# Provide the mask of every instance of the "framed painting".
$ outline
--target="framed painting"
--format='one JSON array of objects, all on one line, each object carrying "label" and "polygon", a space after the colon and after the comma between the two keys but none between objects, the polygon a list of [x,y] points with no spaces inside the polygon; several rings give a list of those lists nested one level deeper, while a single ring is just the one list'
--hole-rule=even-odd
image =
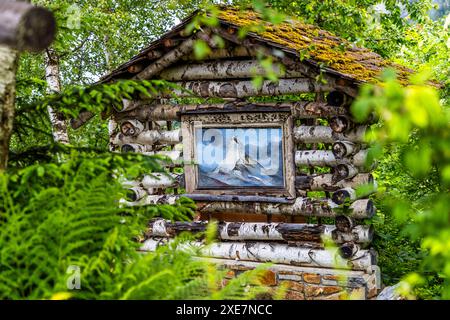
[{"label": "framed painting", "polygon": [[186,192],[219,195],[254,195],[295,197],[295,169],[293,157],[292,124],[290,113],[284,112],[278,112],[264,113],[253,112],[249,113],[192,114],[182,115],[183,150],[185,166]]}]

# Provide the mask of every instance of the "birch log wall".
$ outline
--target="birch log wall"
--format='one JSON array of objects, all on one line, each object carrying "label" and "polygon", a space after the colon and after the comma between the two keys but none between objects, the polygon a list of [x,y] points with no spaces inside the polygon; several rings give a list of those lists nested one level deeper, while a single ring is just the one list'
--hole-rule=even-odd
[{"label": "birch log wall", "polygon": [[[219,27],[202,29],[193,35],[186,35],[184,28],[191,20],[187,19],[132,59],[101,80],[107,82],[122,78],[171,80],[179,87],[168,94],[153,95],[151,101],[137,97],[124,101],[124,109],[113,112],[110,130],[110,148],[118,152],[137,152],[146,155],[159,155],[165,172],[148,173],[138,181],[126,181],[130,196],[120,204],[131,206],[176,203],[180,197],[188,197],[196,202],[198,214],[194,222],[150,221],[142,251],[154,250],[182,232],[202,233],[213,220],[217,220],[217,243],[207,247],[201,240],[183,245],[180,250],[194,250],[237,273],[253,268],[260,262],[273,262],[271,286],[286,282],[298,289],[289,289],[290,299],[340,298],[343,292],[358,291],[364,299],[375,295],[379,286],[379,272],[376,266],[376,253],[369,247],[375,230],[367,222],[377,211],[369,196],[376,191],[376,183],[371,173],[376,164],[370,162],[370,147],[364,138],[375,120],[360,124],[352,119],[350,107],[360,84],[367,80],[361,75],[326,66],[313,59],[300,59],[299,52],[277,38],[284,34],[273,31],[273,39],[251,32],[244,40],[237,36],[239,26],[222,17]],[[198,121],[210,128],[275,127],[282,131],[283,188],[212,188],[199,187],[195,135]],[[348,46],[347,51],[338,50],[338,58],[345,58],[347,63],[374,71],[383,60],[366,49]],[[265,80],[256,88],[251,80],[256,76],[265,76],[266,70],[257,58],[262,56],[273,60],[273,71],[280,79],[275,82]],[[338,46],[344,41],[321,30],[313,40],[307,37],[309,31],[296,24],[295,32],[314,44],[324,37]],[[201,60],[196,59],[192,49],[196,39],[206,41],[213,49]],[[88,113],[71,122],[75,128],[89,119]],[[213,40],[218,35],[224,40],[224,46],[218,49]],[[326,250],[327,239],[335,244],[335,250]],[[349,279],[345,282],[339,281],[338,273]],[[173,94],[183,100],[174,103]],[[292,21],[285,25],[285,30],[290,30]]]}]

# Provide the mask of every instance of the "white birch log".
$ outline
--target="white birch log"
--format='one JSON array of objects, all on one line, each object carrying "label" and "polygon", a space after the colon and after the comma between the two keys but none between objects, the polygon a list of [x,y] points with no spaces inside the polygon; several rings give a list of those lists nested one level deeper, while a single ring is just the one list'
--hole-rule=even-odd
[{"label": "white birch log", "polygon": [[172,162],[171,164],[178,165],[183,163],[182,150],[160,151],[147,151],[152,146],[137,144],[124,144],[120,147],[122,152],[128,152],[139,153],[148,156],[158,156],[163,158],[164,161],[166,158]]},{"label": "white birch log", "polygon": [[335,191],[332,196],[331,200],[337,204],[343,204],[348,202],[353,202],[358,199],[368,196],[376,192],[376,184],[375,184],[371,186],[366,186],[357,190],[354,189],[350,187],[348,187]]},{"label": "white birch log", "polygon": [[21,51],[24,50],[35,52],[41,51],[49,46],[53,40],[56,32],[56,23],[53,14],[48,10],[44,8],[35,6],[25,1],[14,1],[2,0],[0,3],[0,45],[5,45]]},{"label": "white birch log", "polygon": [[[163,70],[159,75],[160,78],[171,81],[212,80],[248,78],[252,78],[254,76],[264,76],[268,73],[261,65],[260,61],[254,60],[227,60],[225,61],[210,61],[196,64],[188,63],[190,64],[179,65]],[[302,73],[289,70],[283,72],[279,64],[273,63],[273,70],[279,78],[299,78],[304,76]]]},{"label": "white birch log", "polygon": [[237,81],[196,81],[176,82],[174,83],[185,90],[174,90],[173,92],[176,96],[183,97],[190,97],[194,96],[209,97],[236,98],[242,98],[254,96],[267,96],[287,94],[292,94],[312,92],[319,92],[328,91],[332,89],[331,85],[321,84],[312,79],[306,78],[298,78],[294,79],[279,79],[278,84],[268,80],[263,81],[261,88],[256,88],[251,80]]},{"label": "white birch log", "polygon": [[327,173],[322,174],[307,176],[299,176],[295,177],[295,186],[297,189],[309,191],[334,191],[345,188],[356,188],[362,186],[374,186],[375,184],[372,174],[368,173],[362,173],[357,175],[350,179],[344,179],[340,180],[335,183],[333,181],[333,174]]},{"label": "white birch log", "polygon": [[166,195],[148,195],[136,201],[129,201],[125,199],[122,199],[118,202],[122,205],[127,206],[144,206],[148,205],[165,204],[174,205],[179,198],[178,196]]},{"label": "white birch log", "polygon": [[[300,242],[322,242],[324,237],[332,239],[337,243],[354,242],[356,243],[367,244],[371,242],[373,237],[373,227],[369,226],[358,225],[346,233],[337,232],[335,225],[324,225],[293,223],[228,222],[220,222],[218,225],[217,238],[221,240],[243,241],[247,240],[258,241],[277,241]],[[205,221],[189,222],[173,222],[162,219],[157,219],[150,222],[146,235],[148,237],[174,237],[183,232],[193,232],[191,233],[205,232],[209,224]]]},{"label": "white birch log", "polygon": [[152,156],[157,156],[171,160],[174,164],[182,163],[183,161],[182,151],[177,150],[174,150],[170,151],[150,151],[142,153],[145,155]]},{"label": "white birch log", "polygon": [[183,56],[184,56],[192,51],[196,40],[198,35],[195,35],[190,38],[184,41],[178,46],[164,55],[154,62],[152,63],[132,78],[142,80],[150,79],[157,74],[177,61]]},{"label": "white birch log", "polygon": [[337,141],[348,141],[358,143],[364,142],[367,126],[359,126],[352,130],[343,134],[337,133],[333,131],[330,127],[326,126],[300,126],[298,127],[294,127],[294,138],[296,142],[301,143],[333,143]]},{"label": "white birch log", "polygon": [[[335,217],[341,214],[339,211],[345,210],[330,199],[315,199],[298,197],[293,204],[280,203],[236,202],[197,202],[198,211],[205,213],[247,213],[262,214],[285,215],[294,215],[324,217]],[[375,208],[371,199],[361,199],[352,203],[350,207],[346,209],[348,216],[358,219],[363,219],[372,217],[375,212]],[[173,204],[180,196],[170,196],[147,196],[141,200],[133,203],[129,202],[126,205],[145,205],[159,203]]]},{"label": "white birch log", "polygon": [[13,128],[15,104],[15,94],[16,76],[18,56],[18,52],[15,50],[0,44],[0,171],[2,171],[6,168],[9,154],[9,143]]},{"label": "white birch log", "polygon": [[137,201],[144,198],[144,197],[148,195],[148,191],[145,189],[141,187],[137,186],[130,188],[127,191],[127,199],[132,202]]},{"label": "white birch log", "polygon": [[343,232],[335,228],[332,233],[332,238],[335,243],[341,243],[354,242],[359,244],[364,247],[367,247],[372,242],[374,234],[374,229],[373,225],[357,225],[352,228],[349,232]]},{"label": "white birch log", "polygon": [[[48,92],[52,94],[61,92],[60,74],[59,63],[59,57],[57,53],[52,49],[48,49],[45,54],[46,72],[46,79],[48,87]],[[50,106],[47,107],[48,111],[50,120],[52,127],[53,138],[55,142],[65,144],[69,144],[69,138],[67,128],[68,124],[64,117],[62,113],[55,110]]]},{"label": "white birch log", "polygon": [[[371,250],[359,250],[351,260],[343,259],[340,255],[339,250],[334,248],[326,250],[320,249],[313,249],[305,247],[297,247],[284,244],[270,243],[261,243],[249,242],[245,243],[239,242],[223,242],[206,245],[200,242],[188,242],[178,246],[178,250],[184,250],[193,254],[197,253],[206,257],[248,261],[267,262],[309,267],[316,267],[359,270],[369,270],[372,265],[376,264],[376,258]],[[165,245],[168,241],[160,241],[152,239],[148,239],[142,244],[141,251],[155,251],[158,246]]]},{"label": "white birch log", "polygon": [[352,158],[342,159],[336,159],[332,151],[326,150],[306,150],[296,151],[295,156],[295,164],[298,166],[311,166],[309,167],[318,166],[336,166],[342,162],[349,161],[353,165],[357,167],[366,167],[367,152],[368,153],[367,149],[363,149],[356,154]]},{"label": "white birch log", "polygon": [[376,184],[371,173],[365,173],[363,174],[358,174],[350,179],[342,179],[336,182],[333,181],[333,174],[322,174],[307,176],[296,176],[296,188],[301,190],[314,191],[334,191],[350,187],[351,188],[356,188],[362,186],[369,186],[375,188]]},{"label": "white birch log", "polygon": [[141,182],[143,187],[147,189],[158,188],[167,188],[174,187],[179,185],[180,178],[181,176],[180,174],[170,173],[153,173],[150,175],[145,175],[142,180]]},{"label": "white birch log", "polygon": [[115,137],[114,142],[119,145],[128,144],[132,144],[153,145],[157,144],[162,145],[173,145],[181,143],[181,132],[180,128],[175,130],[165,131],[151,130],[147,130],[143,131],[136,136],[128,136],[120,134]]}]

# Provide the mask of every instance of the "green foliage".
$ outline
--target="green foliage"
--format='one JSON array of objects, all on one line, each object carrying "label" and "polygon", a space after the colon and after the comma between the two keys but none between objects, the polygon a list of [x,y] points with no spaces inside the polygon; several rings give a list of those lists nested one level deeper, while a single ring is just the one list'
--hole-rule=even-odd
[{"label": "green foliage", "polygon": [[[261,289],[245,290],[247,284],[258,282],[259,269],[248,273],[231,282],[222,289],[219,280],[224,276],[224,271],[217,271],[215,267],[192,258],[190,254],[176,249],[181,240],[146,255],[136,252],[140,244],[132,239],[141,239],[148,220],[157,215],[167,219],[186,220],[193,215],[192,200],[184,199],[174,206],[121,207],[118,202],[124,195],[124,190],[111,173],[121,174],[129,178],[141,173],[144,168],[146,173],[159,168],[152,158],[140,160],[132,155],[109,155],[90,157],[73,150],[70,157],[60,164],[53,163],[32,165],[0,176],[0,229],[0,299],[11,299],[73,298],[82,299],[151,299],[250,298]],[[69,266],[78,266],[81,272],[81,289],[68,292],[66,284],[70,275],[66,273]]]},{"label": "green foliage", "polygon": [[[385,258],[396,255],[407,257],[405,261],[395,268],[405,268],[415,274],[404,279],[412,281],[409,287],[421,286],[426,279],[430,286],[418,289],[415,293],[428,298],[432,295],[438,295],[447,300],[450,296],[450,260],[448,243],[450,243],[450,221],[448,208],[450,204],[448,190],[450,183],[447,174],[450,163],[449,143],[450,125],[448,108],[442,105],[436,89],[424,83],[427,77],[419,74],[412,79],[413,85],[406,87],[400,86],[389,71],[384,76],[383,85],[376,87],[368,85],[364,86],[358,99],[352,106],[355,116],[363,118],[374,111],[382,118],[382,125],[376,128],[374,136],[379,148],[389,149],[390,153],[383,161],[380,172],[380,180],[383,184],[381,202],[387,215],[390,211],[392,215],[387,217],[392,229],[402,232],[390,230],[387,226],[383,229],[389,231],[391,239],[380,245]],[[408,236],[413,242],[405,242],[400,239]],[[389,259],[385,259],[386,266],[391,269]],[[402,250],[394,249],[396,244]],[[393,227],[399,224],[399,229]]]}]

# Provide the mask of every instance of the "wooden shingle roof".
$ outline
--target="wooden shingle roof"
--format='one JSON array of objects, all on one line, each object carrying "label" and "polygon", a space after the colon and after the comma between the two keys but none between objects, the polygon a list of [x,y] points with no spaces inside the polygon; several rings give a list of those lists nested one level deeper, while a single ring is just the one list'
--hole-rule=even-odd
[{"label": "wooden shingle roof", "polygon": [[[413,70],[382,58],[379,54],[373,52],[369,49],[355,46],[346,40],[310,24],[304,23],[296,19],[290,19],[278,24],[274,24],[263,21],[257,12],[250,10],[240,10],[234,7],[221,7],[218,16],[220,28],[240,28],[244,27],[253,31],[247,32],[247,38],[258,40],[266,44],[277,48],[290,55],[294,55],[304,63],[317,68],[331,75],[349,80],[357,84],[368,82],[377,82],[377,78],[384,68],[394,68],[397,72],[398,77],[401,82],[406,83],[409,76]],[[160,38],[152,43],[129,61],[121,65],[115,70],[102,78],[100,82],[106,82],[116,79],[133,77],[128,71],[134,65],[143,63],[147,65],[152,63],[149,53],[159,48],[164,43],[171,40],[183,38],[182,34],[185,28],[200,11],[196,11],[182,22]],[[263,25],[262,29],[253,30],[251,26]]]}]

